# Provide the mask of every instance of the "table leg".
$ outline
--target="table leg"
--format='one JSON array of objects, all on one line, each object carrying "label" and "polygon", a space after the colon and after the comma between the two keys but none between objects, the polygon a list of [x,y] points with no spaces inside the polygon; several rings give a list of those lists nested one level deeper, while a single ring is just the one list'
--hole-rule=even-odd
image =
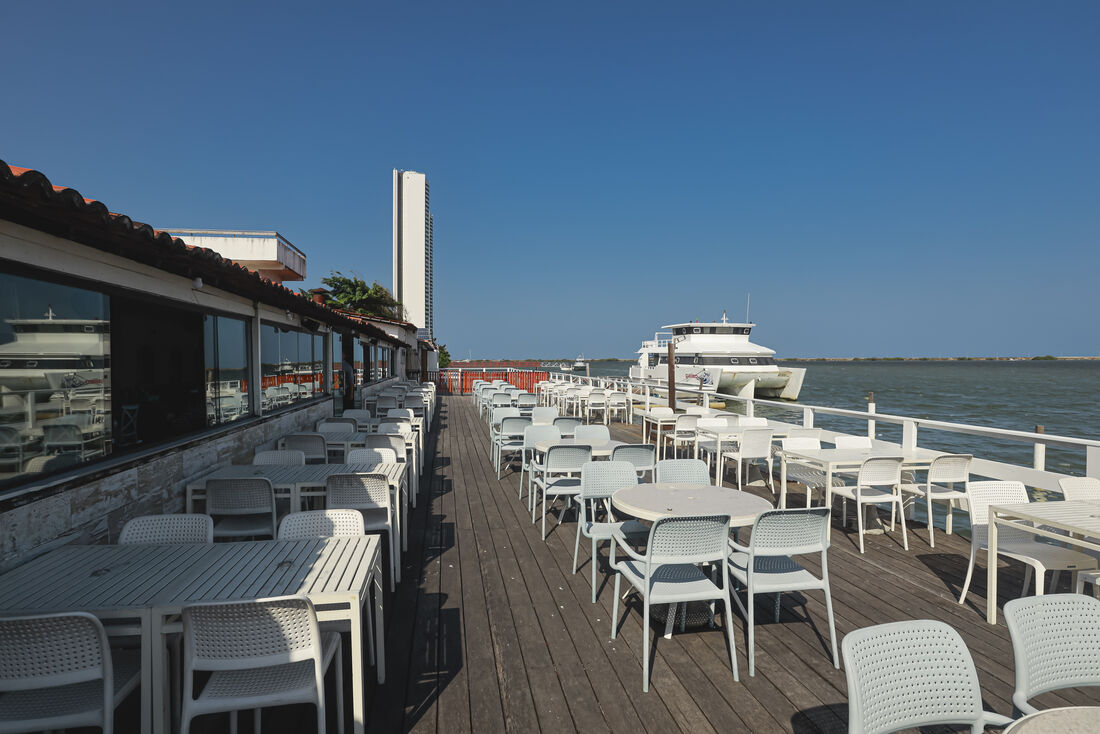
[{"label": "table leg", "polygon": [[[787,463],[785,455],[781,454],[781,461],[780,503],[780,509],[786,509],[787,483]],[[811,504],[810,499],[812,491],[807,484],[807,492],[806,507],[809,508]]]},{"label": "table leg", "polygon": [[987,563],[987,623],[996,625],[997,621],[997,556],[998,532],[995,511],[990,507],[988,514]]},{"label": "table leg", "polygon": [[[158,657],[154,651],[159,635],[154,635],[154,632],[159,632],[159,625],[154,629],[152,622],[153,616],[151,610],[144,610],[140,619],[141,631],[141,693],[141,731],[146,733],[153,732],[159,734],[163,732],[164,717],[157,715],[160,710],[158,704],[162,706],[162,688],[155,683]],[[158,662],[163,669],[163,658]]]},{"label": "table leg", "polygon": [[377,681],[381,686],[385,681],[385,631],[383,613],[383,600],[384,596],[383,577],[381,566],[381,554],[379,553],[376,560],[375,569],[372,575],[374,588],[374,619],[376,642],[376,667]]},{"label": "table leg", "polygon": [[[832,495],[832,490],[833,468],[831,463],[826,465],[824,494],[825,498],[825,506],[831,510],[833,504]],[[827,539],[831,539],[831,532],[832,522],[830,522],[827,531]]]},{"label": "table leg", "polygon": [[408,552],[408,526],[409,492],[407,482],[399,482],[398,494],[404,496],[404,500],[401,504],[401,511],[403,516],[401,520],[400,536],[402,540],[402,552]]},{"label": "table leg", "polygon": [[[360,607],[360,599],[354,595],[349,601],[349,609],[351,666],[352,709],[353,731],[357,734],[365,734],[364,673],[362,626],[362,611]],[[381,575],[376,572],[375,576]]]}]

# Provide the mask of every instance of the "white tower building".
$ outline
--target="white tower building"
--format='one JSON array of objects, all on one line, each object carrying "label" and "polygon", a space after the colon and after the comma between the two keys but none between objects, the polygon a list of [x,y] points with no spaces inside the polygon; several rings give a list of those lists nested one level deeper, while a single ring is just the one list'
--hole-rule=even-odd
[{"label": "white tower building", "polygon": [[393,174],[393,295],[403,305],[405,319],[420,328],[419,335],[434,340],[433,218],[430,209],[429,183],[424,173],[394,169]]}]

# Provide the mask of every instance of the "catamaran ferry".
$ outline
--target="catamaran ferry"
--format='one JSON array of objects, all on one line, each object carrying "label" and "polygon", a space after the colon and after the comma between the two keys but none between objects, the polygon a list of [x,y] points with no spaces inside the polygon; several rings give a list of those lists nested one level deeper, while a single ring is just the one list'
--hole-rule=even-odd
[{"label": "catamaran ferry", "polygon": [[732,323],[723,315],[721,322],[690,322],[667,325],[650,340],[644,341],[639,351],[639,364],[630,368],[630,378],[635,379],[668,380],[668,344],[673,342],[676,381],[679,386],[736,394],[745,397],[763,397],[796,400],[804,380],[805,368],[780,368],[774,357],[774,350],[749,342],[749,336],[755,323]]}]

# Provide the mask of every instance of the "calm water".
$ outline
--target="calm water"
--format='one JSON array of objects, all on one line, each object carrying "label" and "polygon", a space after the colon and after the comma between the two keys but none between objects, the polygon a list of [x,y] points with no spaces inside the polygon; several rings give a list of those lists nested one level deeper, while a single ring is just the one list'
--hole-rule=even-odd
[{"label": "calm water", "polygon": [[[1100,440],[1100,361],[1046,361],[994,362],[972,361],[968,362],[913,362],[799,363],[808,370],[799,402],[841,408],[865,410],[867,393],[873,390],[878,412],[1029,431],[1042,424],[1048,433]],[[922,429],[917,437],[921,446],[974,454],[986,458],[1028,465],[1032,464],[1032,445]],[[1084,451],[1047,450],[1047,469],[1061,472],[1083,474],[1085,462]],[[815,424],[824,428],[854,432],[865,431],[865,422],[827,416],[815,416]],[[627,375],[629,363],[592,363],[592,376]],[[901,428],[879,422],[878,437],[900,442]],[[789,419],[799,417],[799,411],[759,411]]]}]

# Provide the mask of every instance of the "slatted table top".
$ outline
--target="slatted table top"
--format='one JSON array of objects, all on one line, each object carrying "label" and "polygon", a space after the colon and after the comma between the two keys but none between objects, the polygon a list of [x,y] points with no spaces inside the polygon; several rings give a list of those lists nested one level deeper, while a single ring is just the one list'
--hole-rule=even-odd
[{"label": "slatted table top", "polygon": [[219,469],[203,477],[194,480],[188,484],[188,489],[203,489],[210,479],[234,479],[254,477],[263,477],[269,479],[276,489],[324,485],[327,478],[335,474],[362,473],[381,473],[386,475],[391,485],[398,486],[404,481],[407,463],[352,464],[331,463],[325,464],[290,465],[230,465]]}]

